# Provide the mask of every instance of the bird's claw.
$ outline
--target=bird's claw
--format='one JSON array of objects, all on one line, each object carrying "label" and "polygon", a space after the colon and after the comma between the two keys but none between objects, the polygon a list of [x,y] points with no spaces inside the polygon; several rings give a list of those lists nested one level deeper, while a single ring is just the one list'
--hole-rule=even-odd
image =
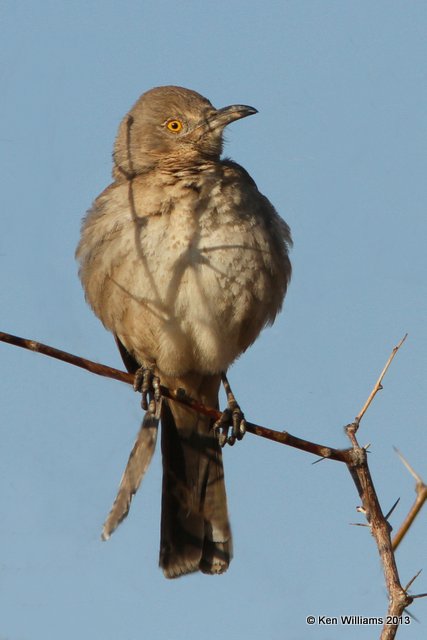
[{"label": "bird's claw", "polygon": [[221,447],[228,443],[231,447],[238,440],[242,439],[246,431],[246,424],[243,413],[237,403],[233,403],[233,406],[230,406],[223,411],[219,419],[214,424],[213,429],[218,438],[219,443]]},{"label": "bird's claw", "polygon": [[142,408],[146,411],[153,406],[151,401],[149,405],[149,395],[154,399],[154,413],[155,411],[155,406],[159,401],[161,396],[160,389],[160,381],[159,377],[155,375],[152,369],[148,367],[141,366],[135,373],[133,386],[134,390],[142,394],[141,404]]}]

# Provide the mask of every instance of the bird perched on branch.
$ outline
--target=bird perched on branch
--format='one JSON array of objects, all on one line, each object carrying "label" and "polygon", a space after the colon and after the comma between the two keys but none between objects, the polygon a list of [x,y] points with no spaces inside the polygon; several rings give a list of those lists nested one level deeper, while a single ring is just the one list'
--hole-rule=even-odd
[{"label": "bird perched on branch", "polygon": [[[87,301],[108,330],[114,334],[127,369],[136,374],[136,383],[145,396],[159,383],[178,390],[205,405],[217,408],[219,387],[229,366],[253,343],[263,328],[273,322],[282,305],[291,273],[288,251],[291,241],[289,228],[243,167],[228,159],[221,159],[224,127],[257,111],[242,104],[218,109],[196,92],[176,86],[154,88],[142,95],[121,123],[114,148],[113,182],[95,201],[82,224],[81,239],[76,253]],[[232,556],[232,541],[227,508],[220,439],[232,442],[244,434],[244,419],[227,386],[230,406],[214,429],[211,419],[171,400],[161,399],[163,478],[160,565],[168,578],[198,570],[212,574],[225,572]],[[125,507],[114,523],[109,522],[105,538],[127,513]],[[128,490],[127,509],[137,482]]]}]

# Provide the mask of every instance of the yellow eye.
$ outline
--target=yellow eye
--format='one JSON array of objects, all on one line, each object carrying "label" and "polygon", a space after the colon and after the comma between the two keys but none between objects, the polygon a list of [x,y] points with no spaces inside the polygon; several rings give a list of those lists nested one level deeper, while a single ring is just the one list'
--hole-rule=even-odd
[{"label": "yellow eye", "polygon": [[173,119],[168,121],[166,125],[169,130],[170,131],[174,133],[178,133],[182,130],[183,126],[182,122],[181,121],[176,119]]}]

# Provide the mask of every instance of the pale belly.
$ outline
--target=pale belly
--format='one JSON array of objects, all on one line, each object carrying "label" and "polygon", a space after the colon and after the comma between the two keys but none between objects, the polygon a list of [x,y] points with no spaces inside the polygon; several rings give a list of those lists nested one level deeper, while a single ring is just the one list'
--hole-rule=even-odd
[{"label": "pale belly", "polygon": [[155,365],[164,374],[181,375],[190,371],[213,373],[225,370],[256,338],[265,323],[274,318],[278,306],[274,295],[272,277],[266,265],[268,261],[268,242],[261,231],[240,220],[230,223],[225,217],[221,225],[212,216],[202,215],[195,219],[194,215],[181,210],[179,214],[146,218],[136,233],[134,222],[125,223],[103,252],[99,268],[104,271],[102,304],[88,298],[103,323],[117,335],[127,348],[141,362]]},{"label": "pale belly", "polygon": [[282,304],[291,270],[285,244],[290,241],[289,230],[252,183],[248,183],[239,169],[219,164],[209,173],[203,174],[203,190],[188,188],[186,180],[158,174],[158,189],[153,182],[153,176],[141,176],[135,184],[125,182],[115,183],[99,196],[84,222],[77,257],[81,265],[80,274],[88,302],[106,327],[116,335],[140,364],[152,365],[165,374],[178,376],[191,372],[211,374],[223,371],[253,342],[266,324],[272,323]]}]

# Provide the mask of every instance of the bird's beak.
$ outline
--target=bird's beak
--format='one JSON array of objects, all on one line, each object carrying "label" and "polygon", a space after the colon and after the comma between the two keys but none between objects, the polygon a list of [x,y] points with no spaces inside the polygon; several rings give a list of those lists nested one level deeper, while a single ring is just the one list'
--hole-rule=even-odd
[{"label": "bird's beak", "polygon": [[223,128],[232,122],[237,120],[257,113],[258,111],[253,107],[245,105],[231,105],[218,110],[208,119],[210,129]]}]

